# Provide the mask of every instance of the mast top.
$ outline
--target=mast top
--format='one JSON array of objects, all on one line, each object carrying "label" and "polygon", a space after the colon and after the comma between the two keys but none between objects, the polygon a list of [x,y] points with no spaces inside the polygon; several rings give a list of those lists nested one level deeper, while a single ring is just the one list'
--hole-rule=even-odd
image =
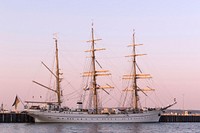
[{"label": "mast top", "polygon": [[133,36],[135,33],[135,29],[133,29]]},{"label": "mast top", "polygon": [[53,33],[53,39],[56,40],[58,39],[58,33],[56,32],[57,33]]},{"label": "mast top", "polygon": [[93,29],[94,24],[92,19],[92,24],[91,25]]},{"label": "mast top", "polygon": [[95,41],[99,41],[103,39],[95,39],[94,34],[94,23],[92,21],[91,28],[92,32],[91,30],[92,34],[92,39],[85,42],[90,42],[95,43]]}]

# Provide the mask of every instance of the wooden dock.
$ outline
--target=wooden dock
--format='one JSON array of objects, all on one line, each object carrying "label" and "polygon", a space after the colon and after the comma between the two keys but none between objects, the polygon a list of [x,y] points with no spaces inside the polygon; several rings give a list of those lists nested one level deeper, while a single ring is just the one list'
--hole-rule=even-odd
[{"label": "wooden dock", "polygon": [[34,122],[34,118],[30,116],[25,113],[0,113],[0,123],[33,123]]},{"label": "wooden dock", "polygon": [[160,122],[200,122],[200,114],[196,114],[186,115],[172,115],[174,114],[167,115],[163,114],[165,115],[162,115],[159,121]]}]

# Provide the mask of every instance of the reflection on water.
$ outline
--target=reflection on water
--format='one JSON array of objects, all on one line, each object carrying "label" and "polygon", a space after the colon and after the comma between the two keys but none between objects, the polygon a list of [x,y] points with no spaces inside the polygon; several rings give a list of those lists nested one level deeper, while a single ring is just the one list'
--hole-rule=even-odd
[{"label": "reflection on water", "polygon": [[185,132],[189,133],[200,132],[200,123],[90,123],[61,123],[37,123],[33,124],[23,123],[24,124],[16,123],[18,124],[1,123],[0,126],[0,133],[158,133],[162,132],[169,133],[180,133]]}]

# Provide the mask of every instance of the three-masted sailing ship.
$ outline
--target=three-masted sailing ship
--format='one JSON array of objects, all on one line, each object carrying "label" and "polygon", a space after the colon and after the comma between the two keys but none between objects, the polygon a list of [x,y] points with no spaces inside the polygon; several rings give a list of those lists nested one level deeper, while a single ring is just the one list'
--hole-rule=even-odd
[{"label": "three-masted sailing ship", "polygon": [[[105,49],[99,49],[95,48],[95,42],[102,39],[95,39],[94,34],[94,29],[92,26],[92,39],[87,42],[91,42],[91,49],[85,52],[91,52],[91,71],[83,73],[83,76],[89,76],[91,80],[90,84],[87,88],[91,93],[91,99],[90,103],[92,108],[89,109],[83,108],[83,101],[77,101],[77,109],[73,109],[62,107],[61,93],[60,84],[61,81],[59,69],[58,52],[57,40],[55,37],[56,55],[56,67],[57,69],[55,73],[50,70],[49,71],[53,74],[56,79],[56,90],[43,85],[35,81],[33,82],[52,91],[57,95],[57,101],[53,102],[37,102],[40,103],[44,103],[46,107],[34,106],[27,109],[29,115],[35,118],[35,122],[93,122],[105,122],[103,123],[112,122],[158,122],[161,114],[164,110],[170,107],[175,104],[175,103],[168,106],[164,108],[139,108],[138,103],[139,97],[137,92],[145,90],[140,89],[137,84],[137,80],[143,78],[150,78],[150,74],[137,74],[137,70],[136,57],[141,55],[136,53],[136,46],[140,46],[137,44],[135,44],[134,35],[133,33],[133,42],[131,45],[133,53],[130,56],[132,60],[133,70],[130,75],[124,75],[124,79],[128,79],[131,80],[131,87],[124,90],[130,92],[132,96],[131,99],[132,103],[130,107],[123,107],[123,109],[118,107],[114,108],[111,108],[105,112],[105,109],[99,105],[98,97],[100,89],[105,91],[105,88],[113,88],[109,85],[103,86],[99,86],[97,83],[97,76],[101,76],[110,75],[107,70],[96,70],[96,57],[95,52],[101,50]],[[32,103],[31,101],[27,101],[27,103]]]}]

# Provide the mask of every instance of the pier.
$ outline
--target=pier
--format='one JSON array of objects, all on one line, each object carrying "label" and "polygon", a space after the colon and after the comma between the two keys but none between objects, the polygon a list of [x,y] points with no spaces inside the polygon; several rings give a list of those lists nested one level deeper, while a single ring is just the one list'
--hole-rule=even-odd
[{"label": "pier", "polygon": [[200,122],[200,115],[162,115],[159,121],[160,122]]},{"label": "pier", "polygon": [[25,113],[0,113],[0,123],[33,123],[34,122],[34,118],[30,116]]}]

